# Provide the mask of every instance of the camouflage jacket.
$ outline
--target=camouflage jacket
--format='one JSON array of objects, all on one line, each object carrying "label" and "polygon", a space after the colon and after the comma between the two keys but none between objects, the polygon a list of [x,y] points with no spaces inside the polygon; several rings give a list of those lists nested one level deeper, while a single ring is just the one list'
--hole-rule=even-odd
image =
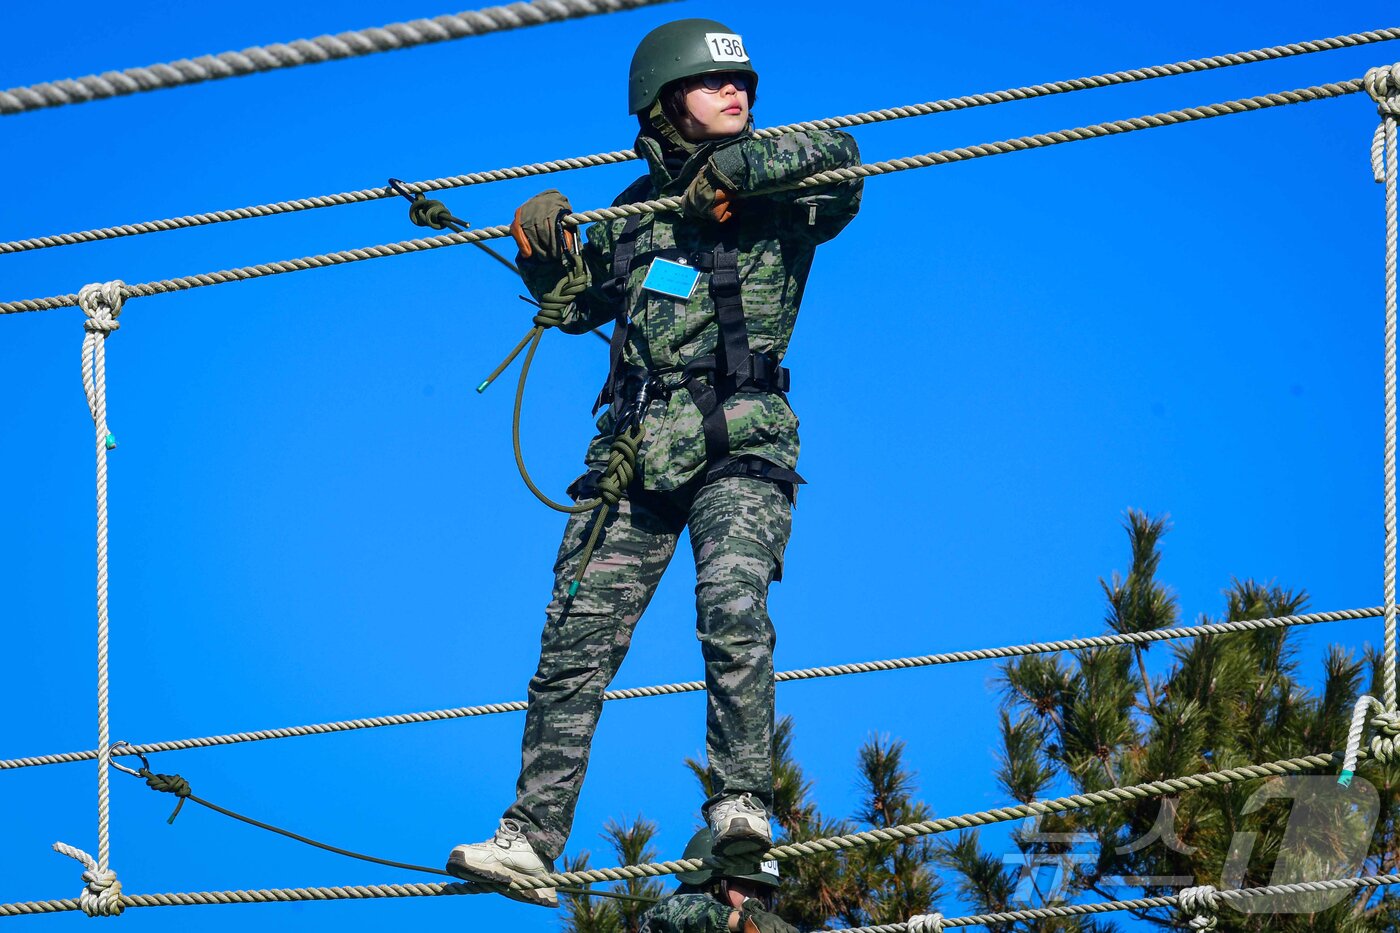
[{"label": "camouflage jacket", "polygon": [[[682,194],[709,158],[738,191],[734,217],[723,226],[737,247],[743,309],[751,351],[783,357],[788,347],[817,245],[837,235],[857,213],[863,187],[859,180],[815,188],[746,196],[820,172],[860,162],[855,140],[841,132],[813,130],[765,140],[746,135],[700,147],[673,177],[657,141],[643,134],[636,144],[650,171],[622,193],[614,204]],[[689,301],[674,300],[641,287],[650,263],[635,262],[622,288],[614,291],[632,322],[623,361],[656,374],[669,389],[679,385],[686,362],[715,353],[719,333],[707,274],[702,272]],[[684,389],[650,400],[643,417],[647,436],[639,452],[637,476],[645,489],[676,490],[707,467],[701,414]],[[767,392],[740,392],[729,397],[724,406],[731,457],[760,459],[786,470],[795,470],[799,452],[798,421],[783,395]],[[594,285],[569,310],[562,328],[578,334],[615,319],[619,302],[596,287],[612,277],[613,248],[627,221],[623,219],[595,223],[589,228],[584,253]],[[643,216],[636,231],[635,251],[639,259],[649,250],[673,247],[701,253],[715,249],[722,225],[666,212]],[[591,469],[604,468],[614,428],[612,414],[605,409],[585,459]]]},{"label": "camouflage jacket", "polygon": [[692,893],[677,893],[664,898],[651,907],[643,915],[639,933],[727,933],[729,917],[733,911],[708,894]]}]

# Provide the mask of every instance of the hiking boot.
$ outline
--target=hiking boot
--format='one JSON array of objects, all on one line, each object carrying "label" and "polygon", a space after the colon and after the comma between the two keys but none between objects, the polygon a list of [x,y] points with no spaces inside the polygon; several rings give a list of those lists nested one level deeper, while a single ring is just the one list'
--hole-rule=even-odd
[{"label": "hiking boot", "polygon": [[[547,875],[553,871],[553,865],[539,856],[528,842],[519,823],[510,819],[502,819],[493,839],[481,843],[458,845],[451,852],[445,869],[453,876],[467,881],[492,883],[506,885],[513,881]],[[553,908],[559,906],[555,888],[526,888],[501,891],[507,896],[523,902]]]},{"label": "hiking boot", "polygon": [[706,817],[714,839],[713,850],[716,855],[730,856],[766,852],[772,845],[772,834],[766,810],[761,802],[751,794],[741,794],[722,798],[708,808]]}]

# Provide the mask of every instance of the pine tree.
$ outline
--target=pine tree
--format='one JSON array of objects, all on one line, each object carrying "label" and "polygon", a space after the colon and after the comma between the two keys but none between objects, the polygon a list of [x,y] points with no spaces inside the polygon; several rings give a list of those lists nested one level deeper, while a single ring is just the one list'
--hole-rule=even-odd
[{"label": "pine tree", "polygon": [[[1172,642],[1172,662],[1164,677],[1151,678],[1141,649],[1116,647],[1017,659],[1003,665],[1002,755],[997,780],[1013,798],[1026,801],[1341,749],[1366,665],[1334,646],[1323,663],[1323,689],[1316,696],[1301,683],[1292,628],[1273,628]],[[1295,869],[1313,877],[1332,876],[1347,841],[1358,839],[1355,814],[1339,803],[1334,819],[1321,821],[1300,863],[1298,838],[1284,845],[1290,807],[1280,802],[1245,813],[1246,803],[1259,788],[1283,789],[1282,779],[1274,778],[1062,814],[1013,835],[1031,867],[1071,855],[1076,869],[1055,891],[1034,893],[1042,901],[1115,898],[1175,893],[1181,886],[1221,882],[1233,845],[1251,839],[1253,856],[1237,885],[1269,885],[1275,868],[1292,857]],[[1141,632],[1174,625],[1179,614],[1176,598],[1157,578],[1167,521],[1130,510],[1125,524],[1131,545],[1130,571],[1101,581],[1107,602],[1106,624],[1114,632]],[[1219,912],[1218,931],[1349,931],[1396,929],[1397,905],[1393,896],[1369,890],[1310,914]],[[961,874],[960,893],[984,910],[1006,910],[1012,873],[980,852],[975,833],[966,833],[946,847],[942,860]],[[1307,593],[1251,580],[1233,580],[1227,591],[1222,622],[1292,615],[1306,607]],[[1358,772],[1380,791],[1382,820],[1365,871],[1391,871],[1397,863],[1396,822],[1400,812],[1395,769],[1368,763]],[[1139,919],[1170,929],[1180,921],[1169,910],[1138,913]],[[1016,929],[1101,929],[1085,919],[1055,925],[1023,924]],[[1068,838],[1093,855],[1069,850]]]},{"label": "pine tree", "polygon": [[[1364,862],[1352,874],[1400,873],[1400,767],[1366,761],[1357,772],[1380,796],[1375,833],[1346,797],[1332,791],[1307,823],[1307,836],[1290,838],[1290,804],[1284,799],[1261,803],[1257,791],[1285,798],[1300,786],[1289,778],[1262,779],[1047,816],[1013,829],[1010,854],[984,849],[979,830],[862,847],[784,862],[779,912],[802,931],[895,923],[940,907],[949,893],[979,914],[1043,905],[1175,893],[1186,885],[1222,884],[1224,866],[1243,866],[1228,886],[1259,886],[1277,882],[1276,870],[1296,873],[1283,879],[1338,877],[1343,854],[1360,839],[1371,839]],[[1363,686],[1379,696],[1382,658],[1369,648],[1360,660],[1334,645],[1323,660],[1321,690],[1313,693],[1302,683],[1293,628],[1275,628],[1170,641],[1170,664],[1154,678],[1146,645],[1026,656],[1001,665],[1000,749],[994,778],[1006,795],[1019,803],[1342,749],[1353,705]],[[773,820],[781,843],[930,819],[930,810],[918,800],[915,775],[904,766],[904,742],[872,735],[858,752],[862,803],[849,818],[827,818],[812,799],[812,785],[792,754],[794,723],[785,716],[775,731]],[[1174,626],[1181,616],[1176,596],[1158,579],[1167,520],[1129,510],[1125,523],[1130,545],[1129,570],[1102,580],[1107,630],[1131,634]],[[1274,902],[1270,912],[1245,913],[1223,905],[1218,914],[1218,933],[1367,933],[1400,930],[1400,898],[1384,888],[1354,892],[1325,908],[1304,899]],[[1219,622],[1295,615],[1308,605],[1305,591],[1238,578],[1226,590]],[[636,910],[573,901],[564,928],[572,933],[632,933]],[[1042,919],[992,925],[993,933],[1107,933],[1121,928],[1111,915]],[[624,862],[653,857],[647,845],[656,828],[640,818],[630,827],[608,826],[613,848]],[[1171,910],[1133,912],[1142,923],[1177,930],[1182,919]],[[706,798],[713,790],[704,761],[685,761]],[[950,875],[952,892],[941,890],[940,874]],[[1250,845],[1249,859],[1239,859],[1242,840]]]},{"label": "pine tree", "polygon": [[[609,890],[625,897],[615,898],[589,897],[568,897],[562,922],[565,933],[640,933],[642,915],[651,903],[663,896],[663,885],[655,879],[631,879],[611,885]],[[602,836],[608,843],[619,865],[655,861],[657,854],[651,843],[659,829],[655,823],[639,815],[630,823],[607,822]],[[586,851],[565,863],[564,871],[577,871],[586,868],[590,854]]]}]

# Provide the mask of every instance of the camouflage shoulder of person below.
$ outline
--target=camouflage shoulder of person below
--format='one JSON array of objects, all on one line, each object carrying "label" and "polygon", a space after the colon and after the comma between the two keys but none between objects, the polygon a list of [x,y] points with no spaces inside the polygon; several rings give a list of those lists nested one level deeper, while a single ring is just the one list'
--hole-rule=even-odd
[{"label": "camouflage shoulder of person below", "polygon": [[724,933],[728,928],[728,922],[731,911],[707,894],[673,894],[664,898],[647,910],[642,919],[641,933]]}]

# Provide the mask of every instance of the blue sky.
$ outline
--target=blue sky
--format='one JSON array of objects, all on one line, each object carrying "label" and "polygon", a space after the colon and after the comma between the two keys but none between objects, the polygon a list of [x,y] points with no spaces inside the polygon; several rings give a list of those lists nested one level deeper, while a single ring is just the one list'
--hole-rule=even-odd
[{"label": "blue sky", "polygon": [[[1130,506],[1173,517],[1161,575],[1179,594],[1185,622],[1218,611],[1232,576],[1307,588],[1318,611],[1381,602],[1383,201],[1366,159],[1376,111],[1357,96],[872,179],[858,221],[820,252],[790,355],[806,475],[784,579],[771,594],[781,669],[1090,634],[1103,629],[1099,579],[1128,562],[1121,515]],[[122,443],[111,459],[113,737],[141,742],[521,698],[533,666],[561,518],[537,505],[516,476],[509,448],[510,389],[472,390],[529,326],[518,283],[475,249],[459,248],[130,301],[108,346],[109,422]],[[627,60],[644,32],[673,17],[718,17],[743,34],[764,80],[755,119],[771,125],[1397,25],[1383,3],[967,4],[859,9],[848,4],[685,3],[0,119],[0,164],[8,169],[0,238],[7,240],[625,148],[634,134],[624,103]],[[81,313],[70,309],[0,319],[0,612],[11,662],[0,684],[0,758],[94,747],[91,429],[79,377]],[[439,865],[452,845],[485,837],[512,796],[520,714],[155,756],[155,770],[182,773],[202,797],[312,836],[396,859]],[[782,686],[778,710],[796,718],[797,748],[824,812],[848,815],[856,807],[855,752],[876,731],[904,739],[925,799],[940,816],[997,806],[994,664],[978,663]],[[354,2],[28,5],[8,11],[0,46],[0,88],[455,11],[405,0]],[[403,203],[379,203],[0,257],[0,301],[59,294],[114,277],[133,283],[414,237]],[[166,827],[170,799],[114,774],[113,864],[130,893],[390,882],[414,876],[322,854],[191,807]],[[1389,44],[857,129],[867,162],[1349,78],[1400,56]],[[704,747],[700,695],[608,704],[569,850],[599,849],[603,822],[642,813],[661,823],[660,854],[679,855],[701,799],[681,760]],[[77,896],[79,868],[47,848],[56,839],[96,851],[93,767],[83,764],[0,773],[0,902]],[[513,930],[554,929],[552,915],[498,897],[131,911],[120,923],[141,930],[509,924]],[[524,444],[534,476],[557,495],[578,472],[605,350],[595,339],[548,335],[528,392]],[[618,687],[700,677],[684,547],[638,633]],[[581,208],[603,206],[638,173],[625,164],[448,192],[442,200],[476,225],[500,224],[531,193],[557,185]],[[1379,621],[1299,630],[1310,675],[1328,643],[1377,643]]]}]

